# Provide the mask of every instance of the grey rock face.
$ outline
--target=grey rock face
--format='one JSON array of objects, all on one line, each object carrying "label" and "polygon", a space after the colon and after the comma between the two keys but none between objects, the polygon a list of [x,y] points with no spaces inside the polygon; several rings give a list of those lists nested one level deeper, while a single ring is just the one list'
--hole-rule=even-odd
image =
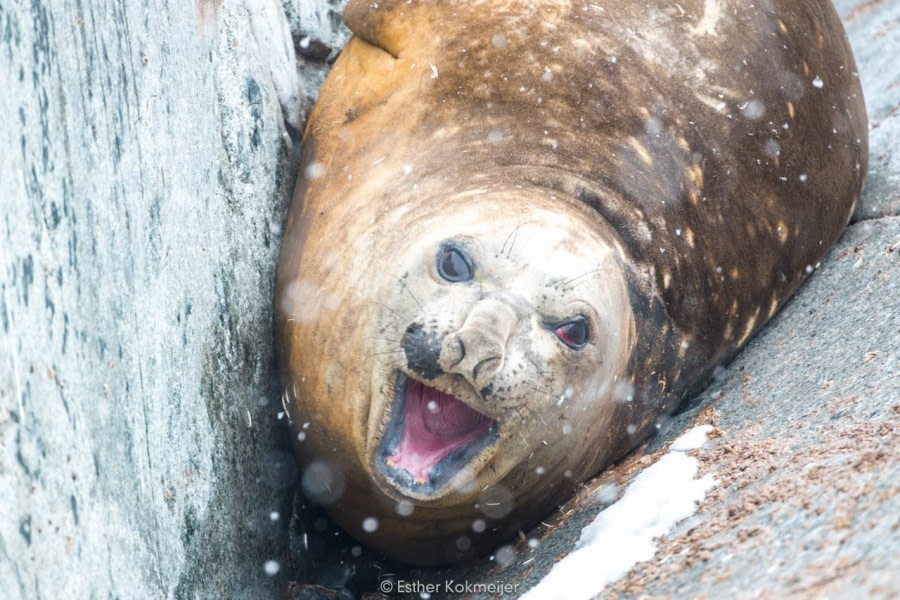
[{"label": "grey rock face", "polygon": [[288,573],[286,525],[297,472],[282,423],[271,339],[271,296],[281,231],[295,177],[294,146],[285,132],[264,46],[257,45],[247,7],[241,0],[202,0],[150,6],[122,0],[37,3],[3,0],[0,9],[0,231],[0,515],[0,594],[5,598],[275,598],[283,594]]},{"label": "grey rock face", "polygon": [[897,134],[900,129],[900,64],[896,57],[900,55],[900,35],[897,24],[900,19],[900,4],[893,2],[876,3],[857,0],[836,0],[835,6],[847,29],[861,75],[869,119],[870,153],[867,192],[853,219],[860,220],[900,214],[900,138]]},{"label": "grey rock face", "polygon": [[302,92],[302,105],[304,114],[308,114],[317,98],[318,92],[334,60],[350,36],[350,32],[342,22],[342,11],[348,0],[283,0],[285,14],[295,41],[295,48],[298,58],[297,64],[298,76]]}]

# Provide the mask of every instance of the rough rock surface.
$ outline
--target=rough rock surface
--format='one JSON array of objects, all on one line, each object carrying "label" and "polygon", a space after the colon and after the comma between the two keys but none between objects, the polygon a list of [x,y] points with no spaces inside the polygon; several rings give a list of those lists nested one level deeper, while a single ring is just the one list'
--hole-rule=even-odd
[{"label": "rough rock surface", "polygon": [[[0,294],[0,594],[4,599],[111,598],[278,598],[284,593],[289,575],[287,525],[297,471],[278,412],[282,410],[274,366],[271,323],[274,270],[296,169],[294,146],[285,129],[271,69],[270,48],[250,28],[260,1],[202,0],[146,4],[124,0],[0,1]],[[327,2],[296,2],[292,4],[325,12]]]},{"label": "rough rock surface", "polygon": [[834,4],[848,32],[862,80],[869,118],[870,159],[866,195],[855,214],[854,220],[869,219],[892,215],[900,215],[900,126],[900,61],[896,60],[900,52],[900,4],[891,0],[836,0]]}]

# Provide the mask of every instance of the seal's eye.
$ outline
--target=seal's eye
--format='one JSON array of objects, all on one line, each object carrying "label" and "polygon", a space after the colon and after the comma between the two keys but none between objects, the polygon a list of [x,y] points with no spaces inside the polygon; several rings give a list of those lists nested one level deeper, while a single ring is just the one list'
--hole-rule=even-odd
[{"label": "seal's eye", "polygon": [[437,270],[441,277],[450,282],[462,282],[471,280],[473,277],[474,269],[470,258],[461,248],[454,246],[448,245],[442,247],[437,259]]},{"label": "seal's eye", "polygon": [[587,320],[584,317],[578,316],[569,320],[553,325],[552,328],[559,339],[568,346],[577,350],[583,349],[587,344],[590,332]]}]

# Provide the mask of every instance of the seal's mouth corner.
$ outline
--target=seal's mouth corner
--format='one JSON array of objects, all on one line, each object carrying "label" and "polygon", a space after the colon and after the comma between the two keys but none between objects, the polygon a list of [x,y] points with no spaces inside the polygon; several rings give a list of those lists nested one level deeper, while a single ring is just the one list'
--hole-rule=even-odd
[{"label": "seal's mouth corner", "polygon": [[403,373],[398,373],[391,413],[376,454],[377,468],[395,488],[420,496],[432,496],[498,440],[498,422],[454,397]]}]

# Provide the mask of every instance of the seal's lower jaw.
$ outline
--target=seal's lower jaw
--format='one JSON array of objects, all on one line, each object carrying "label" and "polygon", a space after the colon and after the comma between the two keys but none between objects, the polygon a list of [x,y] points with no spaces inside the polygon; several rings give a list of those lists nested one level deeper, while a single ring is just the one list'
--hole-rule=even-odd
[{"label": "seal's lower jaw", "polygon": [[442,392],[400,372],[397,379],[391,413],[376,454],[376,470],[393,489],[405,496],[418,499],[435,499],[450,493],[452,480],[474,478],[481,465],[485,464],[494,451],[499,436],[497,422],[450,395]]}]

